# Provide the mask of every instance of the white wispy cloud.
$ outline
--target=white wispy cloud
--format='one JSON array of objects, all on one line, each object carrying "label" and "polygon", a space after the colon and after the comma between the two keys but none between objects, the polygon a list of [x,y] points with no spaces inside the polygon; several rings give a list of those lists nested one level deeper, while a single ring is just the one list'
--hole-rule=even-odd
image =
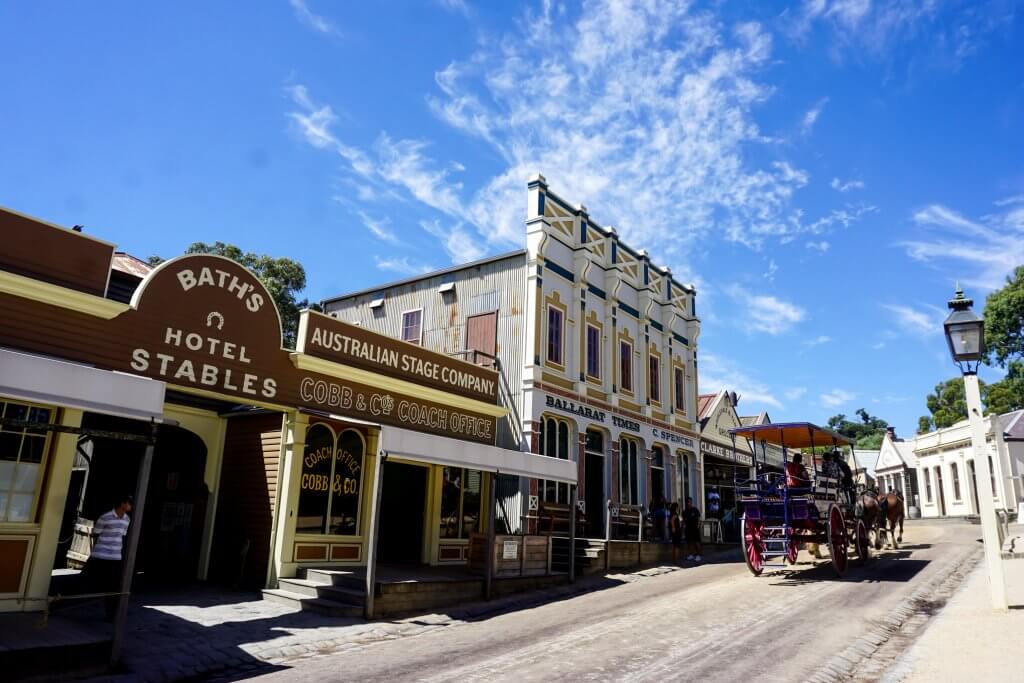
[{"label": "white wispy cloud", "polygon": [[422,263],[412,261],[407,257],[384,257],[376,256],[375,261],[376,267],[381,270],[390,271],[409,276],[419,275],[434,270],[432,266]]},{"label": "white wispy cloud", "polygon": [[873,344],[872,344],[871,348],[875,350],[880,350],[886,347],[886,342],[882,341],[880,341]]},{"label": "white wispy cloud", "polygon": [[775,260],[774,259],[770,259],[766,270],[764,274],[765,279],[769,281],[774,281],[775,274],[776,274],[779,268]]},{"label": "white wispy cloud", "polygon": [[938,333],[942,330],[943,315],[941,309],[932,308],[924,310],[901,304],[886,304],[882,306],[891,313],[898,326],[905,332],[917,336],[927,336]]},{"label": "white wispy cloud", "polygon": [[820,394],[819,399],[821,403],[830,408],[834,408],[851,401],[856,398],[856,394],[838,388],[826,393]]},{"label": "white wispy cloud", "polygon": [[389,228],[387,219],[375,219],[371,217],[363,211],[357,211],[358,214],[364,225],[374,236],[383,241],[389,242],[394,244],[398,244],[398,239],[394,232]]},{"label": "white wispy cloud", "polygon": [[[372,148],[354,149],[335,135],[331,108],[296,99],[291,118],[312,145],[335,148],[367,186],[396,188],[476,236],[483,249],[522,244],[526,179],[540,171],[552,189],[570,201],[587,203],[594,221],[615,226],[626,242],[651,248],[658,261],[685,264],[701,237],[722,230],[728,239],[758,249],[769,239],[785,241],[806,232],[828,231],[844,224],[830,214],[808,223],[793,206],[794,194],[808,184],[809,174],[793,162],[778,158],[777,142],[760,131],[753,112],[774,94],[760,76],[772,63],[772,34],[757,23],[730,24],[677,0],[647,0],[635,3],[592,0],[574,16],[548,2],[531,11],[506,34],[484,42],[473,53],[438,70],[428,104],[433,114],[451,127],[482,142],[502,161],[499,171],[467,189],[453,176],[462,166],[439,156],[424,140],[401,140],[383,131]],[[771,148],[773,161],[759,162],[752,149]]]},{"label": "white wispy cloud", "polygon": [[808,241],[805,246],[809,249],[820,251],[822,253],[828,252],[831,246],[829,242],[825,240],[820,241]]},{"label": "white wispy cloud", "polygon": [[841,193],[845,193],[851,190],[862,189],[865,187],[865,183],[860,180],[854,180],[842,181],[837,177],[834,176],[830,184],[832,188]]},{"label": "white wispy cloud", "polygon": [[911,258],[946,268],[958,266],[949,279],[959,279],[968,285],[987,290],[996,289],[1003,284],[1005,276],[1024,261],[1024,202],[1015,196],[996,203],[998,210],[977,220],[968,218],[953,209],[940,204],[931,204],[915,212],[911,219],[922,231],[921,238],[900,242]]},{"label": "white wispy cloud", "polygon": [[786,390],[784,393],[786,399],[795,401],[799,399],[806,394],[807,391],[806,387],[794,387]]},{"label": "white wispy cloud", "polygon": [[478,236],[467,231],[462,223],[447,227],[442,226],[439,220],[421,221],[420,226],[427,232],[438,239],[454,263],[463,263],[480,259],[485,255]]},{"label": "white wispy cloud", "polygon": [[808,33],[819,28],[826,32],[832,58],[840,62],[849,56],[858,61],[868,58],[882,60],[888,58],[897,47],[923,35],[929,36],[921,48],[926,53],[916,56],[937,65],[956,68],[998,32],[1008,30],[1013,26],[1014,12],[1003,0],[986,0],[946,3],[929,0],[886,2],[873,3],[869,0],[805,0],[798,9],[788,9],[779,16],[781,32],[800,43],[805,43]]},{"label": "white wispy cloud", "polygon": [[831,342],[832,338],[826,335],[820,335],[813,339],[807,340],[802,343],[806,346],[812,347],[822,345]]},{"label": "white wispy cloud", "polygon": [[782,404],[771,389],[763,382],[751,377],[732,362],[713,353],[702,353],[700,359],[700,393],[710,393],[725,389],[736,392],[741,395],[744,404],[751,403],[782,409]]},{"label": "white wispy cloud", "polygon": [[436,0],[437,4],[446,10],[462,14],[469,17],[470,12],[470,8],[466,0]]},{"label": "white wispy cloud", "polygon": [[316,31],[322,34],[340,36],[340,31],[332,22],[310,10],[305,0],[288,0],[291,6],[297,19],[302,23]]},{"label": "white wispy cloud", "polygon": [[804,135],[811,133],[816,123],[829,99],[827,96],[818,100],[803,116],[801,124],[801,129]]},{"label": "white wispy cloud", "polygon": [[744,312],[744,326],[747,330],[763,332],[772,335],[778,335],[788,331],[807,317],[804,309],[794,304],[770,295],[755,294],[738,285],[727,287],[726,292],[735,300],[743,306]]}]

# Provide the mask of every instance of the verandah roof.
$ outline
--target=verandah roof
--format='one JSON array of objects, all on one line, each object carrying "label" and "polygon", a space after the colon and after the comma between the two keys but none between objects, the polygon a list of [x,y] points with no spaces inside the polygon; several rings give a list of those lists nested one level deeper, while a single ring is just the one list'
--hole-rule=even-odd
[{"label": "verandah roof", "polygon": [[807,422],[797,422],[744,426],[729,430],[731,435],[791,448],[804,448],[828,446],[853,445],[853,441],[838,433]]}]

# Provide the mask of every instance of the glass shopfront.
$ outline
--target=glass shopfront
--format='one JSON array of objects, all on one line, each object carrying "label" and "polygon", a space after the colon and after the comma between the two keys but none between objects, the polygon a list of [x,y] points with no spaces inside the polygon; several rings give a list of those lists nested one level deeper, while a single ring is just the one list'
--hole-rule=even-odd
[{"label": "glass shopfront", "polygon": [[481,471],[462,468],[444,467],[441,500],[440,525],[440,539],[468,539],[471,534],[481,531],[482,487],[482,475]]},{"label": "glass shopfront", "polygon": [[303,461],[296,531],[302,534],[319,534],[353,536],[359,534],[359,515],[365,445],[362,435],[356,430],[346,429],[337,434],[327,424],[317,423],[308,428]]}]

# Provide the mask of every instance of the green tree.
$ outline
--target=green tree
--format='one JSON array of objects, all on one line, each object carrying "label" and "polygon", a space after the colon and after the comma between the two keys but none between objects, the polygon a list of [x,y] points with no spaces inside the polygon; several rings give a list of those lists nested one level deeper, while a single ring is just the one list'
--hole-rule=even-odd
[{"label": "green tree", "polygon": [[920,434],[924,434],[932,431],[933,427],[932,421],[929,416],[920,416],[919,421],[917,433]]},{"label": "green tree", "polygon": [[1008,371],[1006,376],[998,382],[986,386],[982,396],[985,404],[986,414],[1002,414],[1024,408],[1024,362],[1017,360],[1013,360],[1008,363]]},{"label": "green tree", "polygon": [[[945,381],[936,385],[934,392],[929,394],[926,399],[926,404],[931,414],[929,421],[929,429],[940,429],[948,427],[968,417],[963,379],[959,376]],[[980,385],[984,388],[984,383],[979,381]]]},{"label": "green tree", "polygon": [[860,408],[855,412],[860,421],[848,420],[846,414],[839,414],[832,417],[828,420],[827,427],[855,441],[855,447],[859,449],[876,450],[880,447],[886,431],[889,425],[885,420],[871,415],[864,409]]},{"label": "green tree", "polygon": [[1024,265],[1016,267],[1012,276],[1008,277],[1004,287],[991,293],[987,298],[984,311],[985,325],[985,339],[990,359],[1003,368],[1009,360],[1015,358],[1024,358]]}]

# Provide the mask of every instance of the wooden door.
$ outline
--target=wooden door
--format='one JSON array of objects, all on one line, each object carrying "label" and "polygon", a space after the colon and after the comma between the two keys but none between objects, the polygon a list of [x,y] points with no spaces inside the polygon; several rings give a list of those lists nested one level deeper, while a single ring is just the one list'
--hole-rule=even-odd
[{"label": "wooden door", "polygon": [[493,365],[497,349],[497,311],[467,317],[465,351],[479,351],[481,354],[467,354],[467,360],[488,367]]}]

